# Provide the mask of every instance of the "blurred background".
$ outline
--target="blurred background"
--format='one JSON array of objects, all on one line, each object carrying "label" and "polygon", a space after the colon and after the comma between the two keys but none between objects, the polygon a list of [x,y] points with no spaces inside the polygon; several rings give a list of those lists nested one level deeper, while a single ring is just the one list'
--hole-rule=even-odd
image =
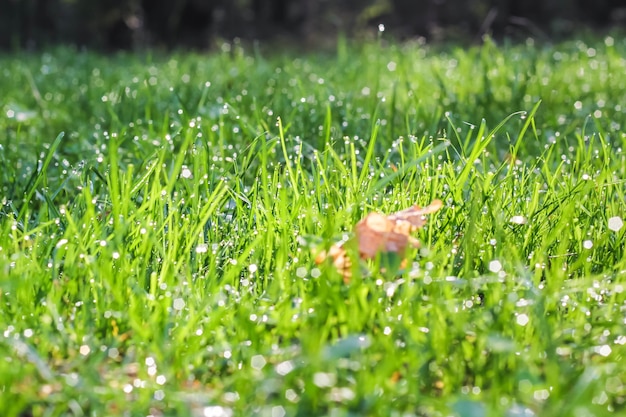
[{"label": "blurred background", "polygon": [[0,49],[34,49],[61,43],[111,50],[151,47],[209,49],[220,39],[291,41],[313,46],[342,34],[352,37],[374,36],[381,23],[390,35],[399,39],[423,37],[431,41],[478,41],[486,32],[496,37],[555,39],[585,30],[604,31],[626,26],[626,0],[252,0],[0,0]]}]

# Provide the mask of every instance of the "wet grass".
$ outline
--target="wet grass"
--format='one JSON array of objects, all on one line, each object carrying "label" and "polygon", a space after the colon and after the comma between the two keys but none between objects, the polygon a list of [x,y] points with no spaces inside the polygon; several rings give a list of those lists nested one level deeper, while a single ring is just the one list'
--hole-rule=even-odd
[{"label": "wet grass", "polygon": [[[227,43],[215,54],[101,56],[62,48],[42,54],[0,56],[0,194],[0,416],[310,416],[595,416],[626,412],[626,264],[624,255],[626,152],[626,41],[609,37],[596,41],[578,41],[549,46],[487,44],[471,49],[434,50],[422,44],[339,44],[336,53],[276,54]],[[358,270],[348,285],[330,264],[315,265],[312,246],[327,247],[344,236],[369,211],[391,212],[438,198],[446,204],[418,234],[423,247],[411,253],[407,268],[394,276]]]}]

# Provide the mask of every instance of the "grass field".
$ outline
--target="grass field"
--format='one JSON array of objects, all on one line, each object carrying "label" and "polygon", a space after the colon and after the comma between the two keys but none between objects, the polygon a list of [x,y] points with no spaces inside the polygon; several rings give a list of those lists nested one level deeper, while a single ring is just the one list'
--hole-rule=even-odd
[{"label": "grass field", "polygon": [[[380,40],[356,46],[342,39],[332,52],[270,51],[229,43],[213,54],[97,54],[56,48],[45,53],[0,55],[0,416],[12,416],[452,416],[598,416],[626,414],[626,260],[624,250],[626,207],[626,39],[619,36],[549,45],[487,43],[470,49],[430,47],[419,43],[395,44]],[[350,235],[355,224],[369,212],[389,213],[439,198],[445,204],[416,235],[422,248],[409,251],[405,269],[380,271],[375,261],[356,265],[348,284],[330,262],[314,263],[317,252]]]}]

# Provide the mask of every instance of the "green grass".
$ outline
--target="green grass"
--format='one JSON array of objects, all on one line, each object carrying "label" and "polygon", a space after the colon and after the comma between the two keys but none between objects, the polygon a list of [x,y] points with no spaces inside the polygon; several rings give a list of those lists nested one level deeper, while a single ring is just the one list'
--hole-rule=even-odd
[{"label": "green grass", "polygon": [[[487,44],[467,50],[378,42],[355,46],[340,40],[336,53],[264,52],[233,43],[212,54],[120,54],[109,56],[57,48],[43,54],[0,55],[0,290],[0,416],[362,416],[599,416],[626,413],[626,267],[623,228],[610,230],[617,218],[626,218],[626,41],[617,36],[596,41],[574,41],[551,46]],[[330,264],[315,265],[314,251],[340,240],[371,210],[389,213],[438,198],[446,204],[417,235],[423,247],[410,253],[407,270],[381,276],[372,266],[346,284]]]}]

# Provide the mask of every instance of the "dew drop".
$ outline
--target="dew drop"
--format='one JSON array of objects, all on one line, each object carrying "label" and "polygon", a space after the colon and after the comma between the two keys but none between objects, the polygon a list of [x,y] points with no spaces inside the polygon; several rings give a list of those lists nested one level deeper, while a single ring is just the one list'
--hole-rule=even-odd
[{"label": "dew drop", "polygon": [[221,406],[208,406],[203,409],[203,413],[204,417],[231,417],[233,416],[233,412],[230,408],[226,408]]},{"label": "dew drop", "polygon": [[265,359],[262,355],[256,355],[251,358],[251,367],[257,370],[261,370],[266,364],[267,363]]},{"label": "dew drop", "polygon": [[612,351],[611,347],[608,345],[601,345],[603,346],[599,346],[594,349],[596,353],[600,354],[600,355],[605,357],[609,356]]},{"label": "dew drop", "polygon": [[331,373],[316,372],[313,377],[313,381],[315,385],[321,388],[330,387],[334,386],[336,383],[336,375]]},{"label": "dew drop", "polygon": [[271,417],[284,417],[286,414],[284,407],[280,406],[273,406],[271,410]]},{"label": "dew drop", "polygon": [[608,223],[608,228],[614,232],[618,232],[623,226],[623,221],[620,217],[616,216],[614,217],[609,218]]},{"label": "dew drop", "polygon": [[173,308],[178,311],[182,310],[185,306],[185,302],[182,298],[178,298],[174,300],[173,304]]},{"label": "dew drop", "polygon": [[524,314],[521,314],[517,316],[516,321],[518,325],[523,326],[527,325],[529,323],[529,319],[528,315]]},{"label": "dew drop", "polygon": [[514,216],[510,219],[510,223],[522,225],[527,223],[527,219],[524,216],[518,215]]},{"label": "dew drop", "polygon": [[494,273],[497,273],[501,271],[502,270],[502,266],[501,262],[497,260],[494,260],[489,263],[489,270]]},{"label": "dew drop", "polygon": [[283,376],[288,374],[289,373],[295,369],[293,362],[289,361],[285,361],[276,365],[276,371],[278,374]]},{"label": "dew drop", "polygon": [[182,169],[180,176],[183,178],[188,179],[192,178],[192,171],[188,168],[186,167]]}]

